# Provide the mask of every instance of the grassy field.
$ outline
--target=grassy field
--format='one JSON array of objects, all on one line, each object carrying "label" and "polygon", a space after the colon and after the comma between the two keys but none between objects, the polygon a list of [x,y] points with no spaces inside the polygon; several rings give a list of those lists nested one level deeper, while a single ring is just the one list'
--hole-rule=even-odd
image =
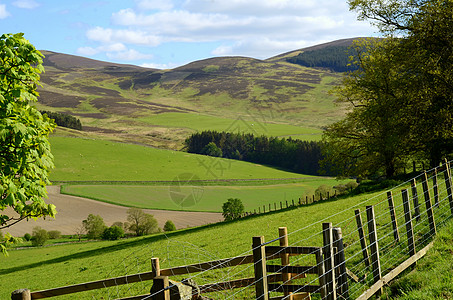
[{"label": "grassy field", "polygon": [[[150,270],[149,257],[159,257],[162,268],[201,262],[250,253],[251,240],[253,236],[264,236],[266,241],[275,240],[279,226],[288,226],[290,244],[297,246],[322,246],[321,223],[332,222],[334,226],[342,227],[344,241],[347,246],[346,251],[347,265],[351,271],[360,276],[368,274],[366,284],[372,279],[371,272],[366,269],[361,258],[360,244],[355,224],[354,209],[360,209],[363,213],[367,205],[374,204],[382,259],[381,266],[384,271],[395,266],[400,259],[395,259],[397,253],[406,258],[407,242],[404,236],[402,243],[395,246],[392,233],[388,231],[390,227],[386,191],[323,202],[245,218],[234,222],[224,222],[207,226],[182,230],[177,232],[111,242],[99,242],[68,244],[43,248],[10,250],[10,256],[1,258],[2,262],[0,269],[0,298],[6,300],[11,290],[27,287],[33,290],[37,290],[141,272]],[[129,295],[146,293],[150,287],[150,283],[142,283],[77,294],[78,299],[120,298]],[[194,279],[199,284],[250,276],[253,270],[244,266],[196,275]],[[435,210],[435,216],[439,227],[450,219],[450,208],[441,182],[440,207]],[[413,226],[419,250],[423,245],[417,241],[423,239],[427,229],[426,212],[422,205],[421,210],[423,218]],[[405,227],[399,190],[407,185],[394,189],[394,195],[396,211],[401,228]],[[367,286],[360,283],[349,286],[353,297],[358,296]],[[239,299],[250,299],[254,289],[247,289],[233,297]],[[303,258],[295,263],[305,265],[312,258]],[[451,234],[441,235],[442,239],[451,241]],[[443,284],[443,292],[448,291],[451,285]],[[74,296],[64,296],[60,299],[73,299]],[[234,292],[230,291],[226,295],[232,297]],[[308,277],[305,282],[313,280],[313,277]],[[424,299],[440,299],[428,296]],[[213,298],[225,298],[225,295],[219,296]],[[399,229],[403,238],[403,229]],[[448,272],[445,268],[440,272]],[[442,278],[451,278],[446,275]],[[449,252],[448,248],[443,253]]]},{"label": "grassy field", "polygon": [[[0,299],[6,299],[12,290],[27,287],[33,290],[37,290],[145,271],[150,270],[149,257],[161,257],[161,268],[175,266],[239,255],[250,250],[252,236],[264,235],[267,241],[276,238],[279,226],[287,226],[290,232],[294,232],[290,237],[291,244],[319,245],[323,239],[318,233],[321,229],[321,220],[332,214],[343,212],[333,217],[328,217],[329,221],[338,222],[353,215],[351,210],[342,211],[346,207],[350,207],[372,195],[358,197],[329,202],[243,219],[236,222],[228,222],[161,235],[129,239],[116,242],[99,242],[74,244],[32,249],[11,250],[9,257],[3,257],[0,269]],[[87,299],[105,297],[110,293],[116,294],[126,292],[122,287],[100,291],[78,294],[77,299]],[[131,292],[144,293],[149,290],[149,284],[141,284],[133,287]],[[214,278],[195,278],[198,283],[215,279]],[[60,299],[73,299],[73,296],[64,296]],[[313,239],[303,241],[314,234]]]},{"label": "grassy field", "polygon": [[324,185],[331,187],[347,181],[339,181],[329,178],[313,177],[293,183],[249,186],[247,184],[228,186],[224,185],[220,186],[184,185],[162,186],[148,185],[63,185],[62,193],[94,199],[120,205],[154,209],[222,212],[221,206],[229,198],[240,198],[246,211],[252,211],[266,205],[267,211],[269,203],[274,210],[274,202],[280,208],[280,200],[285,207],[287,200],[290,205],[293,201],[298,202],[299,197],[311,196],[319,186]]},{"label": "grassy field", "polygon": [[178,180],[180,175],[190,173],[193,179],[210,180],[243,179],[276,178],[306,178],[310,176],[287,172],[260,165],[239,161],[203,156],[176,151],[157,149],[143,146],[99,140],[51,136],[52,153],[54,154],[56,167],[51,174],[51,181],[167,181]]},{"label": "grassy field", "polygon": [[209,116],[208,115],[184,113],[164,113],[137,119],[147,123],[164,127],[183,128],[191,129],[195,131],[211,130],[233,132],[237,132],[250,133],[256,136],[264,135],[269,136],[292,136],[304,140],[320,140],[322,134],[322,130],[318,128],[301,127],[287,124],[280,124],[268,123],[274,121],[268,116],[259,116],[261,115],[239,117],[235,119]]}]

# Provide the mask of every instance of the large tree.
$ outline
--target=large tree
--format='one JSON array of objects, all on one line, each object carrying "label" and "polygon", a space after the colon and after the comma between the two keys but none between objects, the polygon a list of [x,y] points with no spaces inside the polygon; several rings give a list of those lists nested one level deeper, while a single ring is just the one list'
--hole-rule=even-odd
[{"label": "large tree", "polygon": [[385,36],[384,39],[356,43],[356,54],[353,61],[359,65],[360,69],[346,75],[341,86],[335,90],[340,100],[351,103],[351,109],[344,120],[329,126],[324,137],[331,144],[326,150],[328,156],[327,164],[332,164],[340,169],[344,175],[368,175],[380,173],[389,177],[395,175],[398,167],[404,165],[406,159],[417,157],[428,159],[432,165],[438,164],[442,157],[453,151],[453,50],[453,41],[451,29],[453,25],[453,1],[375,0],[350,0],[350,8],[357,11],[361,19],[370,20],[377,25]]},{"label": "large tree", "polygon": [[[43,197],[47,197],[46,185],[50,184],[48,177],[48,172],[53,166],[53,161],[48,140],[48,136],[55,126],[53,122],[46,116],[42,116],[40,112],[29,104],[37,100],[38,95],[36,88],[39,83],[40,73],[44,71],[42,64],[42,54],[21,34],[2,34],[0,38],[0,209],[3,213],[8,207],[13,209],[7,214],[0,213],[0,229],[9,227],[24,219],[54,216],[56,212],[54,206],[43,201]],[[5,251],[4,244],[0,244],[1,250]]]},{"label": "large tree", "polygon": [[406,105],[407,115],[413,116],[411,133],[421,147],[419,153],[429,159],[432,165],[438,164],[442,157],[453,152],[453,31],[453,2],[448,0],[350,0],[350,8],[358,12],[360,18],[370,20],[379,26],[383,33],[399,38],[398,50],[404,55],[398,62],[399,67],[410,80],[405,88],[407,96],[410,100],[410,105]]}]

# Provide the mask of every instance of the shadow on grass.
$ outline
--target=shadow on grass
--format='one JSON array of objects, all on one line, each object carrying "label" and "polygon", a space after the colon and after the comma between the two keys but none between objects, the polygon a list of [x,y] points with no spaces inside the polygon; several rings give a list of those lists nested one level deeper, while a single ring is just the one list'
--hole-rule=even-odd
[{"label": "shadow on grass", "polygon": [[103,247],[54,258],[20,266],[9,268],[4,268],[0,269],[0,275],[4,275],[19,271],[28,270],[45,265],[60,263],[75,259],[79,259],[98,256],[132,247],[139,246],[183,235],[197,232],[212,228],[218,228],[229,225],[233,222],[243,222],[248,219],[263,216],[262,214],[232,221],[215,223],[197,227],[179,230],[172,232],[156,234],[151,236],[147,236],[139,238],[133,238],[133,240],[124,240],[117,242],[113,245]]}]

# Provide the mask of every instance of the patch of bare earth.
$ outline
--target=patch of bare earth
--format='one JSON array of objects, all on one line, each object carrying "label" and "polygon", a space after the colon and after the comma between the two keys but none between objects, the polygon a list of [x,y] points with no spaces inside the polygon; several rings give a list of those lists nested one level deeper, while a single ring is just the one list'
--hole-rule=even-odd
[{"label": "patch of bare earth", "polygon": [[[4,233],[8,232],[15,236],[22,236],[26,233],[31,233],[34,226],[39,226],[47,230],[57,230],[66,235],[75,234],[77,228],[82,224],[82,220],[86,219],[89,214],[101,215],[108,227],[117,221],[127,222],[127,212],[128,208],[79,197],[60,194],[60,186],[48,186],[49,199],[45,202],[54,204],[57,208],[58,213],[55,218],[50,218],[34,220],[24,220],[9,228],[3,230]],[[223,219],[221,213],[195,212],[169,211],[158,210],[144,209],[145,212],[153,215],[158,222],[160,228],[162,228],[167,220],[172,220],[178,229],[182,228],[198,226],[221,221]]]}]

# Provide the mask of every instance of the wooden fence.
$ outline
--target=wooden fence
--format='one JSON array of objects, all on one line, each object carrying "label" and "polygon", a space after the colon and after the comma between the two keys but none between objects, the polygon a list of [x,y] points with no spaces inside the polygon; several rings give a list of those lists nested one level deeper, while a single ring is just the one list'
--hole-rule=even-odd
[{"label": "wooden fence", "polygon": [[[452,179],[449,163],[444,162],[442,167],[435,168],[432,172],[432,188],[429,187],[427,172],[421,174],[425,210],[421,209],[416,180],[410,181],[410,188],[402,189],[401,193],[402,205],[395,204],[395,194],[390,191],[386,193],[386,198],[378,204],[365,206],[367,223],[363,223],[360,209],[351,210],[351,221],[355,220],[358,238],[357,248],[344,244],[341,228],[332,226],[329,222],[322,223],[322,246],[290,246],[286,227],[279,228],[279,237],[266,243],[263,236],[257,236],[252,238],[252,254],[177,267],[160,269],[159,258],[152,258],[152,270],[148,272],[39,291],[19,290],[13,292],[11,299],[40,299],[127,284],[135,282],[154,281],[149,294],[129,297],[120,300],[145,299],[168,300],[175,285],[168,280],[172,276],[205,272],[236,266],[253,264],[254,276],[198,286],[204,295],[221,290],[240,289],[254,286],[256,299],[270,300],[285,299],[311,299],[311,294],[319,293],[321,298],[326,300],[347,299],[356,299],[365,300],[382,293],[385,285],[403,271],[414,266],[418,259],[424,256],[433,244],[432,239],[437,233],[436,213],[443,217],[442,222],[448,221],[453,215]],[[408,254],[404,261],[383,271],[381,267],[383,261],[381,255],[387,260],[386,252],[396,249],[403,259]],[[377,220],[383,216],[376,216],[375,206],[387,206],[386,215],[390,216],[389,231],[384,233],[377,225]],[[313,265],[292,265],[290,258],[298,255],[312,256]],[[441,171],[444,175],[443,192],[438,175]],[[356,255],[364,257],[358,262],[352,262]],[[414,233],[414,225],[424,229]],[[403,210],[400,217],[397,211],[401,206]],[[279,241],[279,246],[273,246],[269,244]],[[402,215],[404,224],[398,224]],[[384,241],[385,250],[379,249]],[[420,225],[426,222],[426,230]],[[346,250],[351,252],[347,258]],[[357,274],[359,269],[364,275]],[[309,275],[311,280],[305,280]],[[408,197],[411,190],[412,197]],[[405,234],[400,234],[405,229]]]}]

